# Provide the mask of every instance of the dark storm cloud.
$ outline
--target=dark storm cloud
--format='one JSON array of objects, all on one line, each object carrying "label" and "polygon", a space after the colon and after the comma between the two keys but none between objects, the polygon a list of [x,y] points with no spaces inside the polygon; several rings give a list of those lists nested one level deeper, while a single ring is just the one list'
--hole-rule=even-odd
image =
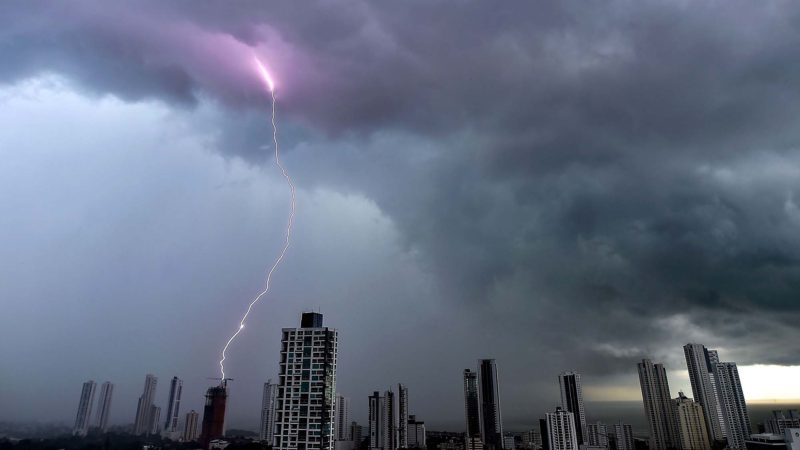
[{"label": "dark storm cloud", "polygon": [[[498,355],[509,361],[508,386],[519,389],[531,382],[513,371],[548,377],[571,366],[597,377],[629,372],[635,359],[652,354],[678,366],[686,330],[702,330],[742,363],[800,364],[797,331],[790,328],[800,315],[800,225],[798,151],[800,104],[800,7],[790,2],[565,2],[491,3],[407,2],[390,4],[321,2],[301,8],[281,2],[192,3],[138,3],[136,8],[92,2],[42,7],[7,3],[2,8],[0,79],[9,83],[47,71],[59,72],[87,92],[112,94],[127,100],[158,99],[185,107],[209,98],[227,107],[217,145],[222,153],[252,160],[265,131],[249,108],[264,101],[246,60],[251,51],[268,56],[279,81],[282,110],[290,121],[287,150],[304,156],[309,165],[297,170],[300,182],[360,193],[373,200],[397,225],[405,245],[435,277],[448,305],[468,311],[468,322],[488,344],[477,349],[487,355],[514,337],[531,345]],[[530,369],[525,361],[539,358],[545,363]],[[481,355],[458,351],[468,361]]]}]

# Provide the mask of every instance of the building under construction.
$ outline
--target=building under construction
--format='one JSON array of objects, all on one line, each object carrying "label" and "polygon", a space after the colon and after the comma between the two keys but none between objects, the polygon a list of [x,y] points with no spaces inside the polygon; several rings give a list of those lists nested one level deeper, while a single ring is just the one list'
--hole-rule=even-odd
[{"label": "building under construction", "polygon": [[227,395],[227,379],[223,379],[218,386],[213,386],[208,389],[205,396],[206,398],[202,423],[202,429],[200,437],[200,443],[203,449],[208,450],[210,441],[224,437],[225,429],[225,418]]}]

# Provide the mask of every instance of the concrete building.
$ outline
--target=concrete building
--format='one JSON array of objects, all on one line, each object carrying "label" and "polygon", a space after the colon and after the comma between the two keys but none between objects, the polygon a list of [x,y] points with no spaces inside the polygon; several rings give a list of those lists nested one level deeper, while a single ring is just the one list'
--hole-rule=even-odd
[{"label": "concrete building", "polygon": [[751,427],[747,406],[744,397],[736,363],[728,362],[715,363],[714,374],[718,396],[719,405],[723,415],[728,448],[745,450],[745,440],[749,438]]},{"label": "concrete building", "polygon": [[107,381],[102,383],[98,400],[98,408],[96,418],[96,425],[100,432],[103,433],[107,432],[108,424],[113,393],[114,385]]},{"label": "concrete building", "polygon": [[706,427],[710,442],[717,440],[723,440],[725,436],[723,429],[722,416],[718,403],[716,384],[713,374],[715,363],[719,361],[716,351],[710,351],[702,344],[690,343],[683,346],[694,400],[701,405],[704,412]]},{"label": "concrete building", "polygon": [[463,373],[463,380],[465,407],[465,418],[466,422],[465,445],[468,450],[483,450],[483,445],[481,439],[480,405],[478,389],[477,372],[465,369]]},{"label": "concrete building", "polygon": [[503,438],[503,448],[506,450],[514,450],[516,449],[516,445],[515,438],[513,435],[504,435]]},{"label": "concrete building", "polygon": [[73,435],[78,436],[86,436],[89,430],[90,422],[96,387],[96,384],[94,380],[90,380],[83,383],[74,425],[73,430]]},{"label": "concrete building", "polygon": [[587,431],[584,404],[582,394],[582,388],[580,374],[576,372],[568,372],[561,373],[558,377],[561,397],[561,408],[567,411],[573,413],[574,417],[577,435],[578,444],[586,444],[586,435]]},{"label": "concrete building", "polygon": [[650,432],[650,450],[668,450],[676,446],[676,439],[677,433],[671,406],[672,404],[666,372],[662,364],[653,364],[649,359],[645,359],[638,364],[638,369],[645,413],[647,418]]},{"label": "concrete building", "polygon": [[352,441],[350,413],[350,399],[341,395],[337,395],[335,405],[335,431],[334,436],[336,441]]},{"label": "concrete building", "polygon": [[398,386],[398,448],[408,448],[408,434],[407,427],[409,418],[408,409],[408,390],[406,386],[400,383]]},{"label": "concrete building", "polygon": [[547,442],[548,446],[546,450],[579,450],[579,445],[577,439],[577,433],[575,425],[573,413],[567,411],[558,406],[555,412],[546,414]]},{"label": "concrete building", "polygon": [[774,434],[783,435],[786,428],[800,428],[800,414],[797,409],[791,409],[787,411],[779,410],[773,410],[770,417],[765,424],[766,432]]},{"label": "concrete building", "polygon": [[394,394],[391,390],[387,390],[382,397],[377,390],[369,399],[369,448],[380,450],[397,450],[397,431]]},{"label": "concrete building", "polygon": [[223,379],[219,385],[210,387],[206,392],[201,431],[199,441],[202,447],[207,450],[209,449],[212,441],[221,440],[225,434],[225,419],[227,399],[227,380]]},{"label": "concrete building", "polygon": [[309,449],[334,450],[334,429],[336,374],[338,343],[338,332],[334,329],[323,326],[323,317],[321,313],[307,312],[302,314],[300,328],[283,328],[282,333],[280,368],[276,412],[274,446],[278,450],[304,450]]},{"label": "concrete building", "polygon": [[501,450],[503,447],[503,429],[499,390],[499,386],[497,366],[494,359],[483,359],[479,360],[478,375],[478,380],[480,408],[481,437],[485,450]]},{"label": "concrete building", "polygon": [[137,406],[137,411],[134,424],[134,434],[139,435],[145,435],[151,433],[153,429],[153,422],[152,418],[153,406],[157,384],[157,377],[151,374],[147,374],[146,377],[143,393],[139,398]]},{"label": "concrete building", "polygon": [[276,401],[278,390],[278,385],[274,383],[269,379],[264,385],[263,389],[260,427],[259,432],[259,441],[272,445],[274,437],[275,420],[276,412]]},{"label": "concrete building", "polygon": [[[608,436],[609,436],[608,426],[606,424],[599,422],[587,424],[586,428],[587,432],[586,437],[586,443],[588,446],[597,447],[608,448],[609,444]],[[577,425],[576,427],[576,433],[577,431]]]},{"label": "concrete building", "polygon": [[179,412],[182,390],[182,380],[175,376],[174,376],[170,383],[170,387],[166,413],[166,418],[163,429],[166,435],[173,439],[178,429],[179,416]]},{"label": "concrete building", "polygon": [[708,438],[708,434],[703,410],[701,405],[686,397],[683,392],[679,392],[679,397],[674,399],[672,408],[677,431],[677,435],[676,446],[683,450],[710,450],[711,446]]},{"label": "concrete building", "polygon": [[148,434],[157,435],[159,434],[161,409],[160,407],[153,405],[151,406],[150,421],[150,429]]},{"label": "concrete building", "polygon": [[410,415],[407,421],[407,432],[408,440],[407,444],[409,449],[426,449],[426,431],[424,422],[417,420],[415,415]]},{"label": "concrete building", "polygon": [[541,435],[539,431],[535,429],[531,429],[522,433],[521,438],[521,444],[524,449],[533,450],[537,449],[542,448],[542,440]]},{"label": "concrete building", "polygon": [[635,446],[633,433],[631,425],[620,422],[613,425],[613,434],[615,438],[616,446],[616,450],[635,450],[634,447]]},{"label": "concrete building", "polygon": [[190,442],[195,441],[198,437],[198,422],[199,416],[197,412],[192,409],[185,417],[184,431],[182,437],[184,442]]}]

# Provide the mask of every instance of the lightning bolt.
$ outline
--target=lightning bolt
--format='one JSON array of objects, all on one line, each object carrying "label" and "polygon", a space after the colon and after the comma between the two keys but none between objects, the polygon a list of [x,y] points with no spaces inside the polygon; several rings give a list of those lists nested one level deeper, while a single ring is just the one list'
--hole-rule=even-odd
[{"label": "lightning bolt", "polygon": [[286,169],[281,163],[277,135],[275,85],[269,73],[259,59],[254,58],[257,69],[264,80],[271,95],[272,104],[271,111],[271,123],[273,131],[273,140],[275,152],[275,161],[287,183],[290,189],[291,195],[291,206],[285,233],[285,242],[278,256],[268,271],[266,279],[265,287],[249,304],[239,323],[239,326],[226,343],[222,351],[221,358],[219,362],[222,379],[226,379],[224,364],[226,357],[226,352],[231,344],[237,337],[245,327],[245,322],[253,307],[261,298],[269,292],[272,276],[275,271],[282,261],[290,245],[291,235],[295,213],[295,204],[296,196],[295,187]]}]

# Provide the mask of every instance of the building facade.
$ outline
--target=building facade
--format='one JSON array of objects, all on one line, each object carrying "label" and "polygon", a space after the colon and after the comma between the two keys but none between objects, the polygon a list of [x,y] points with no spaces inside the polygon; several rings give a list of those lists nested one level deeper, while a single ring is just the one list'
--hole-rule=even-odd
[{"label": "building facade", "polygon": [[587,443],[585,438],[587,430],[586,425],[586,420],[584,407],[580,374],[576,372],[564,372],[559,375],[559,382],[561,398],[561,408],[574,414],[578,445]]},{"label": "building facade", "polygon": [[139,397],[136,416],[134,424],[134,434],[139,435],[143,435],[151,433],[153,428],[153,419],[152,421],[153,405],[157,384],[157,377],[151,374],[147,374],[144,387],[143,394]]},{"label": "building facade", "polygon": [[73,435],[78,436],[86,436],[89,429],[94,398],[96,388],[96,384],[94,380],[90,380],[83,383],[74,425],[73,430]]},{"label": "building facade", "polygon": [[503,447],[503,430],[499,391],[498,371],[496,363],[494,359],[479,359],[478,376],[480,411],[481,437],[486,450],[501,450]]},{"label": "building facade", "polygon": [[424,422],[417,420],[415,415],[410,415],[407,421],[407,433],[408,439],[407,444],[407,448],[412,449],[426,449],[426,431]]},{"label": "building facade", "polygon": [[284,328],[282,332],[279,381],[276,410],[274,448],[280,450],[305,450],[309,449],[334,450],[334,428],[336,376],[338,334],[336,330],[323,326],[323,315],[318,313],[308,312],[302,314],[300,328]]},{"label": "building facade", "polygon": [[352,441],[350,413],[350,398],[341,395],[337,395],[335,405],[335,431],[334,436],[337,441]]},{"label": "building facade", "polygon": [[791,409],[787,411],[779,410],[773,410],[769,418],[765,424],[767,433],[783,435],[786,428],[800,428],[800,412],[796,409]]},{"label": "building facade", "polygon": [[467,450],[482,450],[480,415],[480,406],[478,388],[478,381],[477,372],[468,369],[464,369],[463,378],[465,406],[465,416],[466,424],[465,443]]},{"label": "building facade", "polygon": [[721,418],[722,414],[718,404],[717,392],[715,380],[713,375],[714,365],[718,360],[717,351],[710,351],[702,344],[690,343],[683,346],[694,400],[702,406],[704,414],[709,441],[723,440],[725,435]]},{"label": "building facade", "polygon": [[166,415],[166,419],[164,425],[164,432],[171,437],[178,431],[179,412],[182,390],[182,380],[175,376],[171,379]]},{"label": "building facade", "polygon": [[98,408],[96,418],[96,424],[100,432],[104,433],[107,431],[113,393],[114,385],[107,381],[102,383],[98,400]]},{"label": "building facade", "polygon": [[406,386],[400,383],[398,386],[398,448],[408,448],[408,434],[407,427],[409,418],[408,409],[408,390]]},{"label": "building facade", "polygon": [[710,450],[711,448],[706,427],[704,412],[701,405],[686,397],[683,392],[679,392],[679,397],[673,400],[673,408],[674,420],[676,424],[677,434],[676,446],[683,450]]},{"label": "building facade", "polygon": [[545,419],[546,423],[548,448],[544,450],[579,450],[579,445],[577,439],[577,433],[574,418],[574,414],[559,407],[557,407],[555,412],[547,413]]},{"label": "building facade", "polygon": [[210,448],[211,441],[218,440],[224,437],[225,431],[225,419],[227,399],[227,380],[222,380],[219,385],[210,387],[206,392],[201,431],[199,441],[202,447],[207,450]]},{"label": "building facade", "polygon": [[185,422],[184,426],[183,439],[184,442],[190,442],[195,441],[198,437],[198,422],[199,416],[197,412],[192,409],[185,417]]},{"label": "building facade", "polygon": [[274,383],[269,379],[264,385],[263,389],[260,427],[259,432],[259,438],[261,441],[272,445],[274,437],[275,420],[276,412],[276,401],[278,390],[278,385]]},{"label": "building facade", "polygon": [[617,450],[634,450],[634,437],[631,425],[620,422],[613,425],[613,432],[615,439]]},{"label": "building facade", "polygon": [[[606,424],[599,422],[587,424],[586,428],[587,432],[586,437],[586,444],[593,447],[599,447],[608,448],[609,444],[608,436],[609,436],[608,426]],[[578,429],[576,424],[576,433]]]},{"label": "building facade", "polygon": [[649,359],[645,359],[638,364],[638,369],[645,413],[647,418],[650,432],[650,450],[666,450],[676,447],[676,431],[671,407],[672,403],[665,369],[662,364],[653,364]]},{"label": "building facade", "polygon": [[369,398],[369,429],[370,449],[381,450],[397,450],[397,431],[394,394],[391,390],[386,390],[382,396],[377,390]]},{"label": "building facade", "polygon": [[723,415],[728,448],[745,450],[745,440],[749,438],[751,433],[749,414],[743,393],[736,363],[728,362],[723,362],[715,364],[714,373],[718,395],[719,405]]}]

